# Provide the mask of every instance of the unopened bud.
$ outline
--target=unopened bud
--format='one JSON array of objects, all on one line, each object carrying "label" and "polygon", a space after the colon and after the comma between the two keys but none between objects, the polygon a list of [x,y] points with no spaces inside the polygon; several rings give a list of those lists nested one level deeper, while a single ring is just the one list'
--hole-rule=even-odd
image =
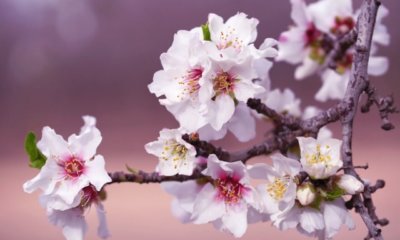
[{"label": "unopened bud", "polygon": [[305,183],[298,187],[297,192],[297,198],[301,205],[306,206],[310,204],[314,201],[316,197],[315,188],[309,183]]},{"label": "unopened bud", "polygon": [[352,175],[345,174],[339,176],[337,181],[336,183],[338,187],[344,190],[347,194],[351,194],[352,195],[360,193],[364,191],[364,184]]}]

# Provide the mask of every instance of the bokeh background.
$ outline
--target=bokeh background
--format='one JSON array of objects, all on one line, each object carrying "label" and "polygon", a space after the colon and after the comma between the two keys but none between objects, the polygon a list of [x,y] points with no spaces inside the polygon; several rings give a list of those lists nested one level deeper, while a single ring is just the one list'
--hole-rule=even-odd
[{"label": "bokeh background", "polygon": [[[143,145],[157,138],[160,129],[178,127],[173,118],[146,89],[154,74],[160,67],[159,55],[169,48],[174,34],[178,29],[190,29],[205,22],[209,13],[214,12],[226,18],[240,11],[260,20],[257,45],[266,37],[277,37],[291,22],[289,1],[233,0],[206,1],[176,0],[1,0],[0,5],[0,189],[0,239],[63,239],[60,229],[49,224],[44,211],[38,204],[38,194],[25,194],[22,190],[23,182],[33,177],[38,171],[28,168],[23,146],[25,134],[32,130],[40,135],[42,127],[48,125],[66,137],[70,134],[78,131],[82,123],[81,116],[88,114],[96,116],[103,136],[103,141],[98,151],[106,157],[108,171],[125,170],[125,163],[133,167],[151,171],[157,162],[155,158],[146,154]],[[108,187],[108,199],[105,203],[113,239],[233,239],[230,235],[218,232],[210,225],[181,225],[170,213],[170,197],[156,185],[119,184]],[[357,116],[355,130],[354,155],[356,164],[369,164],[370,169],[360,171],[363,177],[372,181],[381,178],[386,179],[387,187],[373,195],[379,215],[388,218],[392,223],[383,229],[386,239],[400,239],[400,208],[398,204],[400,198],[399,175],[400,119],[398,115],[391,118],[398,128],[388,133],[380,130],[380,120],[374,108],[370,114]],[[400,105],[400,60],[399,2],[395,0],[384,0],[391,13],[385,22],[389,29],[392,39],[390,47],[380,49],[379,53],[389,57],[391,67],[385,76],[372,79],[381,94],[392,94]],[[302,107],[313,105],[325,107],[335,103],[317,104],[312,97],[321,84],[319,79],[311,78],[301,82],[293,80],[293,67],[283,63],[275,64],[271,74],[273,88],[291,87],[302,100]],[[243,239],[307,239],[294,231],[281,232],[264,223],[251,225]],[[342,230],[336,239],[362,239],[367,233],[358,215],[353,215],[359,225],[355,231]],[[87,239],[97,239],[96,233],[97,221],[94,209],[87,213],[90,228]],[[228,149],[241,149],[250,144],[239,144],[231,135],[226,140],[216,143]],[[340,137],[339,126],[332,124],[336,137]],[[260,135],[255,141],[262,141],[262,130],[266,127],[260,126]],[[355,1],[355,7],[359,6],[360,1]]]}]

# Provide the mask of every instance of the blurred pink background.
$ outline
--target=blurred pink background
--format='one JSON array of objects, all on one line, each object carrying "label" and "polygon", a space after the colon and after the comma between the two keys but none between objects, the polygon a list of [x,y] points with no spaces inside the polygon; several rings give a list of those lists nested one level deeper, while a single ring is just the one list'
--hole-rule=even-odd
[{"label": "blurred pink background", "polygon": [[[172,117],[147,90],[154,72],[161,68],[159,57],[172,43],[173,34],[180,29],[189,29],[205,22],[209,13],[214,12],[226,18],[240,11],[260,20],[257,45],[266,37],[276,37],[291,24],[289,1],[223,0],[186,1],[182,0],[97,0],[85,1],[49,0],[1,0],[0,5],[0,136],[1,169],[0,239],[63,239],[60,229],[50,225],[37,200],[38,194],[25,194],[22,190],[22,183],[37,174],[37,170],[29,168],[23,146],[24,137],[28,131],[33,130],[40,136],[41,128],[47,124],[66,137],[79,130],[82,123],[81,116],[87,114],[96,116],[103,135],[103,141],[98,152],[106,157],[108,171],[125,170],[125,163],[133,167],[151,171],[157,162],[155,158],[146,154],[143,145],[157,138],[159,130],[164,127],[175,128],[177,124]],[[116,184],[107,188],[109,199],[105,202],[112,239],[233,239],[230,235],[218,232],[210,225],[182,225],[170,213],[171,197],[162,191],[158,185]],[[399,175],[400,117],[393,115],[392,119],[397,128],[390,132],[380,131],[380,121],[375,107],[369,115],[357,115],[355,131],[354,154],[356,164],[369,164],[370,170],[359,170],[363,177],[372,181],[381,178],[386,179],[387,187],[373,195],[379,216],[388,218],[392,223],[382,230],[386,239],[400,239]],[[383,3],[388,7],[391,13],[385,21],[392,37],[390,47],[380,49],[379,54],[389,56],[391,66],[388,73],[383,77],[372,79],[381,94],[393,94],[400,106],[400,62],[399,53],[400,45],[399,16],[395,11],[400,9],[398,0],[387,0]],[[302,82],[293,80],[293,67],[283,63],[275,64],[271,74],[273,88],[291,87],[302,100],[302,108],[308,105],[329,106],[332,102],[322,105],[315,102],[312,97],[321,83],[316,77]],[[264,223],[251,225],[243,239],[307,239],[295,231],[281,232]],[[343,230],[335,239],[363,239],[367,233],[358,215],[353,215],[359,225],[355,231]],[[93,209],[88,213],[89,231],[87,239],[96,239],[97,220]],[[250,144],[241,145],[230,135],[227,140],[217,143],[229,149],[240,149]],[[336,137],[341,137],[338,125],[332,125]],[[354,5],[358,6],[360,1],[356,1]]]}]

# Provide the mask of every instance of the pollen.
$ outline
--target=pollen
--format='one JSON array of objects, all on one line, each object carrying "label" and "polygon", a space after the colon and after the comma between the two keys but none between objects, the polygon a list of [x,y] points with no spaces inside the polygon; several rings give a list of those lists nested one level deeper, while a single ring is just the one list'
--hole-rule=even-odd
[{"label": "pollen", "polygon": [[73,178],[79,177],[83,172],[84,170],[84,165],[83,161],[75,157],[72,157],[63,163],[63,167],[67,176]]},{"label": "pollen", "polygon": [[194,68],[189,70],[188,70],[186,74],[180,78],[179,82],[178,83],[183,86],[183,88],[182,93],[177,97],[182,99],[186,96],[192,96],[197,93],[200,88],[199,81],[202,76],[203,70],[202,68]]},{"label": "pollen", "polygon": [[245,188],[237,179],[227,176],[229,177],[218,178],[220,179],[215,180],[215,185],[218,191],[218,197],[219,199],[224,201],[225,203],[230,205],[238,203],[242,198],[245,190]]},{"label": "pollen", "polygon": [[286,192],[289,185],[290,179],[290,177],[289,176],[285,176],[283,177],[276,177],[274,181],[270,184],[267,185],[267,191],[271,197],[278,201],[282,199],[284,196]]},{"label": "pollen", "polygon": [[187,164],[186,161],[188,151],[187,147],[181,144],[180,144],[174,140],[169,140],[164,143],[164,145],[163,150],[161,156],[162,159],[166,161],[170,161],[170,160],[176,170],[182,163],[185,165]]},{"label": "pollen", "polygon": [[[322,153],[321,150],[321,145],[319,144],[317,144],[315,153],[311,154],[306,154],[306,157],[305,155],[308,164],[315,164],[322,163],[328,166],[331,160],[331,155],[330,157],[329,152],[327,153]],[[326,150],[329,150],[331,146],[327,145],[325,147]]]},{"label": "pollen", "polygon": [[226,72],[220,72],[222,73],[218,73],[213,80],[213,85],[216,97],[217,96],[221,94],[226,94],[233,95],[233,92],[235,84],[238,80],[239,79],[236,79],[228,73]]}]

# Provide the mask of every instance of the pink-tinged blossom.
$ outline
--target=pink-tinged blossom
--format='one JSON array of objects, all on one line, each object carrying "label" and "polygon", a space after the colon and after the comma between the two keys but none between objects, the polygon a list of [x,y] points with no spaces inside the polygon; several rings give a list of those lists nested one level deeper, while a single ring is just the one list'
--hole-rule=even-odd
[{"label": "pink-tinged blossom", "polygon": [[266,180],[266,183],[257,186],[257,191],[259,198],[261,201],[261,212],[271,215],[285,211],[293,207],[296,197],[296,192],[297,186],[295,180],[296,175],[300,172],[301,166],[299,162],[293,159],[288,158],[280,154],[276,154],[271,157],[273,162],[273,167],[262,163],[249,167],[249,173],[252,178]]},{"label": "pink-tinged blossom", "polygon": [[42,195],[40,198],[41,205],[46,209],[48,218],[51,223],[61,228],[64,236],[66,240],[83,240],[87,230],[87,225],[84,214],[93,204],[95,205],[99,223],[97,231],[99,237],[106,240],[110,235],[107,225],[104,207],[100,201],[98,193],[94,186],[90,185],[82,189],[74,201],[75,205],[68,205],[60,199],[56,202],[65,204],[61,209],[59,204],[57,208],[53,208],[51,203],[58,197],[54,195]]},{"label": "pink-tinged blossom", "polygon": [[[292,6],[292,13],[291,15],[295,25],[287,31],[282,33],[279,42],[279,55],[277,60],[286,61],[292,64],[302,64],[295,70],[295,79],[303,79],[315,73],[320,73],[322,79],[323,85],[315,96],[316,100],[324,102],[330,99],[341,99],[344,95],[344,93],[350,78],[350,72],[353,59],[354,48],[350,48],[341,58],[336,60],[334,69],[321,69],[327,57],[330,43],[325,39],[330,38],[335,42],[354,28],[359,11],[353,12],[352,0],[323,0],[307,5],[304,0],[291,0]],[[383,18],[388,15],[388,11],[386,7],[381,7],[377,16],[376,26],[372,40],[372,49],[368,69],[369,75],[378,76],[384,74],[388,68],[388,59],[385,57],[376,57],[377,45],[389,45],[390,37],[386,27],[382,23]]]},{"label": "pink-tinged blossom", "polygon": [[73,134],[65,141],[62,136],[56,134],[54,130],[49,127],[44,127],[42,133],[42,138],[37,144],[38,148],[47,158],[46,162],[36,177],[24,183],[23,187],[25,192],[30,193],[40,188],[46,195],[50,194],[55,196],[54,200],[52,204],[60,204],[57,200],[62,201],[67,205],[72,205],[76,197],[82,189],[92,184],[99,192],[103,186],[111,180],[105,169],[105,162],[103,156],[96,155],[96,150],[102,139],[100,131],[95,126],[95,118],[87,116],[84,119],[85,124],[79,135]]},{"label": "pink-tinged blossom", "polygon": [[159,162],[155,170],[161,174],[161,175],[170,176],[178,174],[191,175],[195,166],[196,155],[196,151],[194,147],[190,144],[183,140],[182,137],[186,132],[181,129],[164,129],[160,131],[160,135],[157,141],[151,142],[145,145],[145,148],[147,152],[158,157],[159,158]]},{"label": "pink-tinged blossom", "polygon": [[209,61],[203,45],[201,28],[195,28],[190,31],[181,30],[176,33],[171,47],[164,53],[160,57],[163,69],[158,71],[154,75],[153,82],[148,86],[150,91],[158,97],[165,96],[160,101],[175,117],[182,127],[186,128],[189,131],[196,131],[207,123],[201,113],[199,99],[199,90],[202,84],[204,72],[207,72],[209,67]]},{"label": "pink-tinged blossom", "polygon": [[246,167],[242,162],[229,163],[220,161],[215,155],[209,155],[207,162],[207,169],[204,170],[203,174],[211,178],[210,182],[205,184],[197,195],[193,208],[192,221],[197,224],[207,223],[211,222],[217,229],[230,232],[236,237],[242,237],[246,230],[248,223],[248,207],[255,206],[254,195],[254,190],[250,185],[249,178]]}]

